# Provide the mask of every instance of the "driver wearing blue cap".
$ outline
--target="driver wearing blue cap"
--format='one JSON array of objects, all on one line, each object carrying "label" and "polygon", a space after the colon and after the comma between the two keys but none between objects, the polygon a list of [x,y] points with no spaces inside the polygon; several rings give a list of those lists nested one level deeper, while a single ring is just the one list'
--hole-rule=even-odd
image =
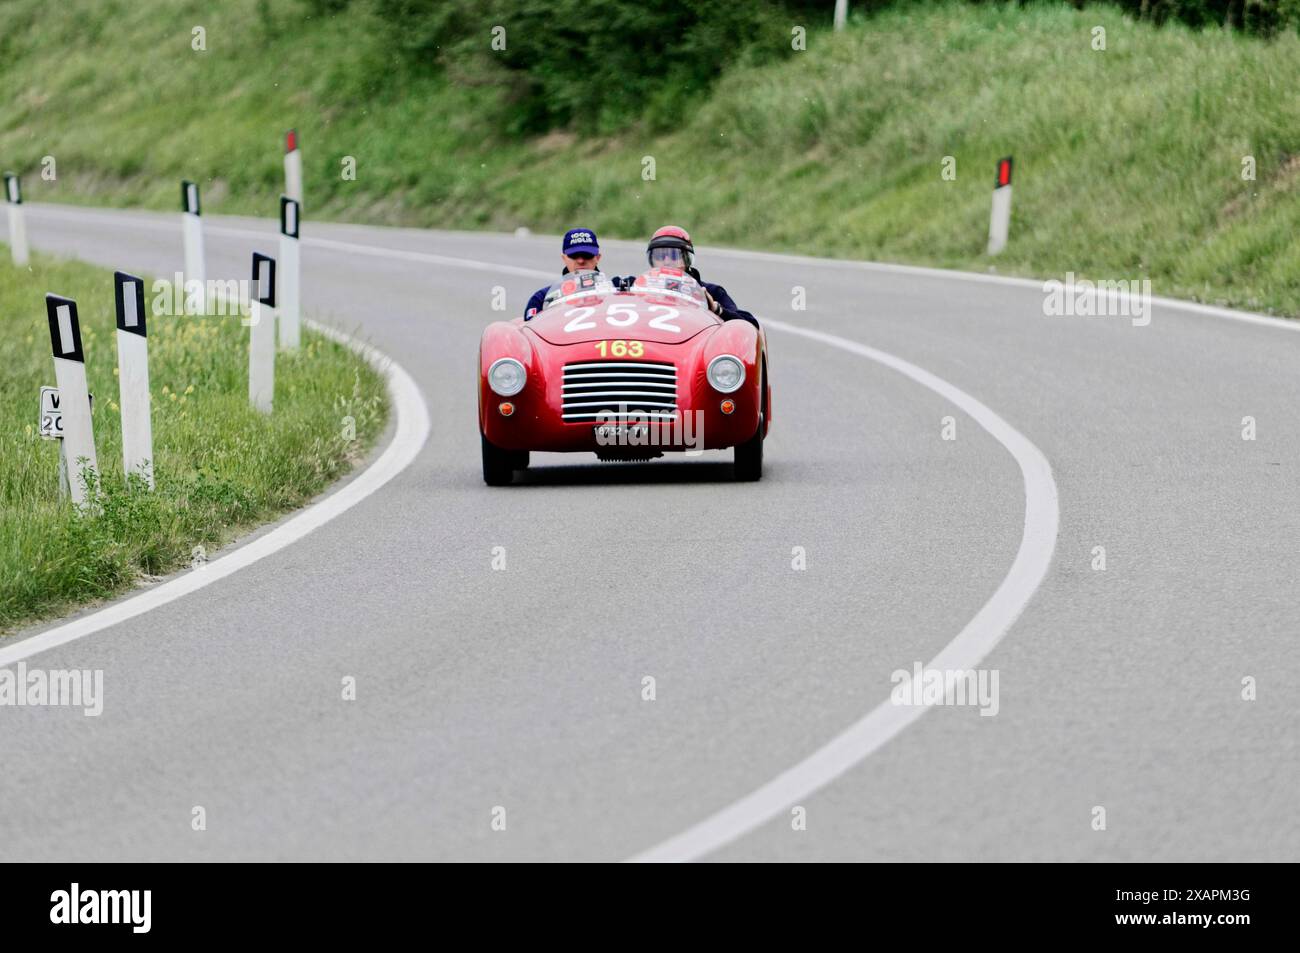
[{"label": "driver wearing blue cap", "polygon": [[[588,228],[573,228],[566,232],[563,239],[561,256],[564,266],[561,274],[566,274],[587,271],[599,271],[598,264],[601,256],[595,232]],[[546,285],[531,296],[524,310],[524,320],[529,320],[540,311],[551,285]]]}]

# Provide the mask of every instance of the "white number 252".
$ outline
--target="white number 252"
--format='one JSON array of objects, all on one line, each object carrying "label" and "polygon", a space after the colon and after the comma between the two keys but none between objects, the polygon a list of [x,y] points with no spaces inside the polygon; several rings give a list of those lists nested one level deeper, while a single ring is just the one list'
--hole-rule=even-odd
[{"label": "white number 252", "polygon": [[[636,323],[641,318],[634,305],[623,303],[616,303],[608,306],[604,317],[607,324],[615,327],[626,328]],[[567,333],[593,329],[598,326],[596,321],[590,320],[597,310],[592,307],[578,307],[565,312],[564,317],[569,319],[563,329]],[[647,310],[660,313],[648,322],[648,327],[680,334],[683,328],[670,322],[679,316],[680,312],[674,308],[663,305],[649,305]]]}]

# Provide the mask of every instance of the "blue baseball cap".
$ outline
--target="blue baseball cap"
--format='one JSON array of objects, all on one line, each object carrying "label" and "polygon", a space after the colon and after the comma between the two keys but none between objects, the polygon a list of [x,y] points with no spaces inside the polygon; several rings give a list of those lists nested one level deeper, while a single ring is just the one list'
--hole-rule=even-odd
[{"label": "blue baseball cap", "polygon": [[601,253],[597,241],[597,236],[593,230],[585,228],[574,228],[565,233],[562,246],[562,253],[567,256],[575,254],[586,254],[594,256]]}]

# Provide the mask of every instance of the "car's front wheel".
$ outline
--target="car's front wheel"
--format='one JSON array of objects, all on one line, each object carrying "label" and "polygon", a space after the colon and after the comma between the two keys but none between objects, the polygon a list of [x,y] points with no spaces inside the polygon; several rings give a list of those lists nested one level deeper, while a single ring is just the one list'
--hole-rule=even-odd
[{"label": "car's front wheel", "polygon": [[495,446],[481,433],[482,459],[483,478],[486,484],[492,486],[502,486],[511,484],[513,480],[513,472],[517,465],[518,454]]},{"label": "car's front wheel", "polygon": [[763,463],[764,423],[763,415],[760,414],[758,426],[754,436],[742,444],[738,444],[734,449],[734,476],[739,481],[757,481],[761,479]]}]

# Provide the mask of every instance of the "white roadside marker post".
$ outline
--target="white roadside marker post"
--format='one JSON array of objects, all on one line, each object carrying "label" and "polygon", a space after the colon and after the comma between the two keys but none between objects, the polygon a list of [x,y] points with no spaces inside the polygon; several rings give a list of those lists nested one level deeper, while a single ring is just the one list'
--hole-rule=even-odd
[{"label": "white roadside marker post", "polygon": [[[190,314],[203,314],[207,312],[206,291],[205,258],[199,189],[196,183],[186,180],[181,183],[185,265],[184,279],[185,301],[185,313]],[[197,282],[197,286],[192,286],[192,282]]]},{"label": "white roadside marker post", "polygon": [[96,478],[98,472],[82,343],[75,301],[47,293],[46,303],[62,420],[61,452],[66,465],[71,498],[80,507],[87,503],[86,483],[82,480],[83,470],[90,479]]},{"label": "white roadside marker post", "polygon": [[22,206],[21,184],[18,175],[11,173],[4,173],[5,194],[8,206],[11,251],[14,264],[21,267],[28,265],[29,257],[25,223],[25,212]]},{"label": "white roadside marker post", "polygon": [[1012,172],[1013,158],[1008,156],[999,160],[993,195],[988,247],[988,255],[997,255],[1005,248],[1008,238],[1012,191]]},{"label": "white roadside marker post", "polygon": [[841,32],[844,28],[846,23],[848,8],[848,0],[836,0],[834,8],[833,19],[833,28],[834,32]]},{"label": "white roadside marker post", "polygon": [[126,475],[139,474],[151,490],[155,487],[154,478],[146,322],[143,279],[118,271],[115,276],[120,405],[124,470]]},{"label": "white roadside marker post", "polygon": [[294,350],[299,349],[301,332],[300,295],[300,256],[299,241],[300,207],[298,201],[283,195],[280,202],[280,250],[279,269],[280,273],[279,306],[279,343],[282,348]]},{"label": "white roadside marker post", "polygon": [[250,313],[250,338],[249,397],[251,405],[266,413],[271,413],[273,406],[275,349],[276,345],[275,324],[275,281],[276,263],[274,258],[254,252],[252,268],[252,292],[249,303]]},{"label": "white roadside marker post", "polygon": [[303,200],[302,191],[302,174],[301,157],[296,130],[291,129],[286,133],[284,162],[285,178],[285,193],[301,205]]}]

